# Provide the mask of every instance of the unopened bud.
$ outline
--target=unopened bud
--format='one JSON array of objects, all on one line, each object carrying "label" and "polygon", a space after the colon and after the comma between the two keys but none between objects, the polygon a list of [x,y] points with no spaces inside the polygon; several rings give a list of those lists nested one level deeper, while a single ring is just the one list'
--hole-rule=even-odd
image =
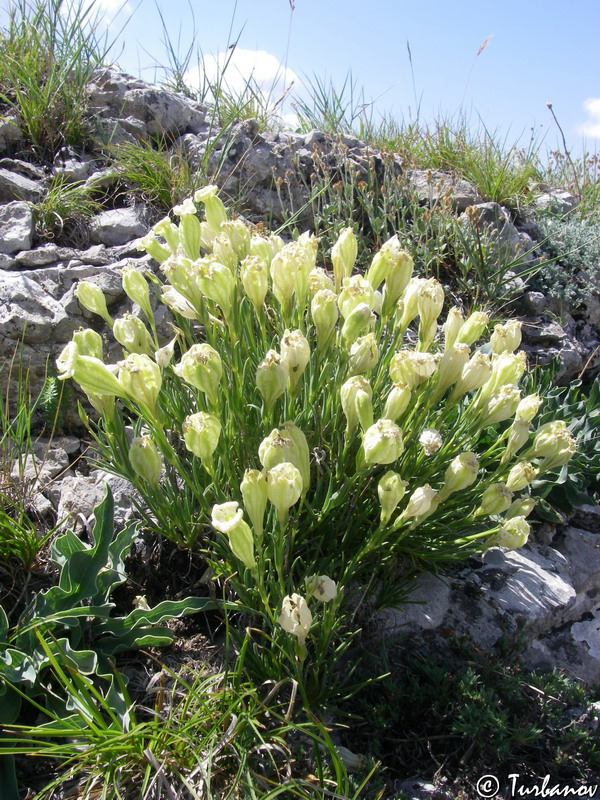
[{"label": "unopened bud", "polygon": [[310,360],[310,346],[306,338],[300,330],[290,331],[286,329],[281,340],[281,357],[286,367],[290,383],[290,387],[293,392],[296,387]]},{"label": "unopened bud", "polygon": [[113,328],[113,334],[116,340],[130,353],[143,353],[150,355],[154,353],[154,344],[151,336],[149,332],[141,319],[127,312],[124,317],[118,318],[114,321]]},{"label": "unopened bud", "polygon": [[406,492],[407,482],[402,480],[399,474],[390,470],[383,475],[378,484],[378,493],[381,509],[381,525],[386,525],[396,508],[403,498]]},{"label": "unopened bud", "polygon": [[224,206],[221,200],[217,197],[218,187],[214,185],[210,185],[196,191],[194,195],[194,201],[197,203],[203,203],[205,207],[205,211],[206,221],[213,231],[218,235],[222,224],[227,221],[227,214]]},{"label": "unopened bud", "polygon": [[272,409],[275,402],[285,391],[288,379],[287,367],[281,356],[274,350],[269,350],[262,362],[258,365],[256,376],[256,385],[263,399],[267,412]]},{"label": "unopened bud", "polygon": [[336,242],[333,247],[331,256],[332,260],[335,284],[335,291],[339,292],[344,278],[350,277],[357,257],[358,246],[356,237],[351,228],[347,227],[341,231]]},{"label": "unopened bud", "polygon": [[508,509],[512,501],[513,495],[512,491],[504,483],[497,483],[491,485],[484,491],[480,505],[475,512],[475,516],[488,516],[500,514]]},{"label": "unopened bud", "polygon": [[374,368],[377,363],[379,355],[377,340],[372,332],[360,337],[351,345],[349,353],[348,366],[349,374],[354,375],[363,374]]},{"label": "unopened bud", "polygon": [[268,275],[267,266],[261,257],[249,255],[243,260],[240,266],[240,276],[245,290],[255,309],[258,314],[262,308],[268,291]]},{"label": "unopened bud", "polygon": [[81,306],[103,318],[112,329],[113,321],[108,311],[105,297],[101,289],[97,284],[86,281],[79,281],[75,289],[75,295]]},{"label": "unopened bud", "polygon": [[401,429],[393,421],[386,419],[381,419],[365,431],[363,443],[363,448],[366,462],[374,464],[390,464],[397,460],[403,452],[404,447]]},{"label": "unopened bud", "polygon": [[264,472],[253,469],[247,469],[244,474],[240,487],[243,499],[244,507],[250,519],[257,538],[260,542],[263,533],[264,517],[267,501],[267,482]]},{"label": "unopened bud", "polygon": [[521,344],[521,322],[517,320],[510,320],[502,325],[496,325],[490,339],[493,354],[498,354],[506,352],[511,353],[515,351]]},{"label": "unopened bud", "polygon": [[136,474],[150,485],[158,486],[159,481],[162,469],[162,459],[151,437],[147,436],[134,438],[129,449],[129,460]]},{"label": "unopened bud", "polygon": [[184,379],[187,383],[203,392],[207,397],[211,406],[216,405],[218,398],[218,391],[223,372],[223,365],[220,355],[213,347],[206,343],[194,345],[183,355],[180,362],[173,368],[175,373]]},{"label": "unopened bud", "polygon": [[347,421],[346,428],[346,435],[350,436],[360,423],[362,429],[366,430],[373,422],[372,395],[372,389],[368,380],[362,376],[352,376],[341,387],[340,394],[342,409]]},{"label": "unopened bud", "polygon": [[221,425],[218,419],[214,416],[205,412],[198,412],[185,418],[182,426],[184,441],[187,449],[195,455],[200,458],[210,467],[212,463],[212,456],[218,444],[221,432]]}]

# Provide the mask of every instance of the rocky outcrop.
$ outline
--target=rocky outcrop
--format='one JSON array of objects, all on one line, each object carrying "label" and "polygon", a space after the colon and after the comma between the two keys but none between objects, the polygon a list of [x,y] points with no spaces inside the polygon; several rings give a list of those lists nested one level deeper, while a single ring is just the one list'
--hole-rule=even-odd
[{"label": "rocky outcrop", "polygon": [[[516,551],[493,547],[480,557],[472,558],[468,566],[442,577],[426,574],[420,577],[406,604],[398,609],[388,609],[378,614],[378,635],[405,635],[407,646],[434,648],[450,636],[460,640],[463,636],[487,653],[500,646],[518,645],[523,649],[525,663],[533,668],[562,668],[577,678],[591,684],[600,682],[600,537],[598,533],[565,525],[548,545],[535,540]],[[600,506],[588,511],[596,522],[600,519]]]}]

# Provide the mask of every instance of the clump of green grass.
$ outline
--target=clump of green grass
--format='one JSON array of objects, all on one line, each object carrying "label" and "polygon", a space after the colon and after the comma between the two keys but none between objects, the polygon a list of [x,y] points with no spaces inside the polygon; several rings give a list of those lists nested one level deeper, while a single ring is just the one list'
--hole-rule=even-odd
[{"label": "clump of green grass", "polygon": [[166,212],[173,206],[191,195],[203,182],[203,172],[193,170],[181,149],[169,148],[165,140],[151,141],[141,141],[133,143],[124,143],[110,148],[116,173],[121,177],[128,190],[135,194],[139,194],[145,202],[162,212]]},{"label": "clump of green grass", "polygon": [[15,0],[9,7],[7,24],[0,34],[0,101],[4,111],[15,114],[24,133],[40,156],[52,157],[59,147],[66,144],[78,145],[89,135],[84,116],[86,105],[85,88],[97,66],[101,64],[110,48],[106,36],[102,37],[97,34],[99,20],[92,3],[77,2],[69,5],[63,0]]},{"label": "clump of green grass", "polygon": [[42,239],[71,241],[77,238],[78,232],[84,224],[86,220],[102,209],[102,203],[94,197],[95,189],[86,182],[80,181],[71,183],[64,180],[63,176],[54,176],[42,200],[33,205],[33,213],[35,221],[37,235]]}]

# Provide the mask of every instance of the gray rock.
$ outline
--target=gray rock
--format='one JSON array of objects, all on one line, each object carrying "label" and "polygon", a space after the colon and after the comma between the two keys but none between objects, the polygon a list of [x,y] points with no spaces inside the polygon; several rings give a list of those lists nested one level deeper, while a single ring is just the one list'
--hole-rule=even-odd
[{"label": "gray rock", "polygon": [[11,469],[11,478],[16,482],[22,482],[43,488],[55,478],[65,473],[69,467],[69,456],[61,447],[50,446],[45,452],[38,455],[32,453],[14,462]]},{"label": "gray rock", "polygon": [[91,235],[92,241],[108,246],[121,245],[146,234],[149,226],[144,222],[143,213],[137,208],[121,208],[102,212],[93,218],[91,224]]},{"label": "gray rock", "polygon": [[525,293],[522,302],[527,312],[532,313],[537,315],[542,313],[545,310],[547,303],[546,297],[542,292],[530,291]]},{"label": "gray rock", "polygon": [[92,514],[95,507],[102,501],[104,494],[103,488],[95,483],[93,478],[71,475],[67,475],[60,483],[55,491],[53,499],[57,509],[57,516],[60,522],[64,520],[70,525],[81,516],[87,520]]},{"label": "gray rock", "polygon": [[72,183],[84,181],[94,172],[96,166],[94,160],[89,156],[81,156],[71,147],[63,147],[57,154],[54,159],[54,174],[57,178],[61,178],[65,183]]},{"label": "gray rock", "polygon": [[394,798],[389,797],[389,800],[396,800],[401,797],[405,800],[453,800],[453,794],[442,787],[437,787],[433,784],[425,780],[418,778],[414,778],[396,782],[394,789],[395,791]]},{"label": "gray rock", "polygon": [[145,124],[147,135],[162,136],[172,134],[190,132],[194,133],[201,129],[205,119],[205,110],[199,105],[180,95],[161,87],[146,84],[141,88],[128,89],[124,94],[121,114],[126,117],[132,117],[141,121]]},{"label": "gray rock", "polygon": [[522,325],[522,331],[523,341],[527,344],[552,346],[561,345],[566,338],[567,334],[563,327],[556,322],[547,322],[538,317],[538,319],[528,320]]},{"label": "gray rock", "polygon": [[[78,325],[78,321],[69,317],[62,305],[26,274],[20,273],[5,273],[0,276],[0,340],[10,340],[14,349],[14,343],[21,340],[29,344],[35,344],[52,342],[67,342]],[[9,359],[10,347],[6,348],[0,343],[0,352],[3,361]]]},{"label": "gray rock", "polygon": [[12,116],[7,116],[0,119],[0,153],[7,151],[7,150],[24,139],[24,135],[22,130],[18,124],[16,117]]},{"label": "gray rock", "polygon": [[449,197],[456,211],[463,212],[470,206],[481,203],[482,199],[474,186],[467,181],[459,178],[455,178],[445,173],[435,170],[410,170],[407,174],[408,185],[415,191],[420,203],[437,204],[445,197]]},{"label": "gray rock", "polygon": [[19,267],[18,263],[16,259],[4,253],[0,253],[0,270],[11,270]]},{"label": "gray rock", "polygon": [[41,198],[43,194],[43,186],[27,177],[15,172],[0,168],[0,202],[8,202],[14,200],[21,200],[33,202],[38,202]]},{"label": "gray rock", "polygon": [[571,520],[573,525],[583,530],[595,533],[600,533],[600,505],[584,505],[574,510]]},{"label": "gray rock", "polygon": [[557,215],[563,215],[568,213],[574,209],[578,204],[578,199],[572,194],[565,190],[557,189],[552,189],[535,197],[533,201],[533,207],[539,211],[547,211]]},{"label": "gray rock", "polygon": [[32,250],[24,250],[17,254],[16,261],[19,266],[25,268],[36,268],[50,264],[59,260],[60,256],[58,254],[59,249],[56,244],[51,243]]},{"label": "gray rock", "polygon": [[0,252],[9,255],[22,250],[30,250],[34,232],[34,222],[30,206],[26,202],[14,201],[0,206]]},{"label": "gray rock", "polygon": [[132,504],[132,497],[139,496],[134,488],[129,482],[122,478],[101,470],[94,470],[90,475],[96,486],[104,491],[104,485],[108,484],[112,492],[114,501],[114,514],[115,528],[118,529],[123,527],[135,517],[135,510]]},{"label": "gray rock", "polygon": [[44,168],[29,161],[25,161],[20,159],[8,158],[2,158],[0,161],[0,168],[8,171],[12,173],[17,173],[35,182],[42,182],[46,180],[47,176]]}]

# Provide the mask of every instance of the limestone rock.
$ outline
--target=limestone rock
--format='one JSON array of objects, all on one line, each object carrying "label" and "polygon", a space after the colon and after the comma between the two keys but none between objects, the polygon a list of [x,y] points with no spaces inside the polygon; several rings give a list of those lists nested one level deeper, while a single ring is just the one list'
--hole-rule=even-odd
[{"label": "limestone rock", "polygon": [[148,226],[144,221],[142,212],[137,208],[128,207],[104,211],[94,217],[91,223],[91,235],[92,241],[109,246],[124,244],[137,237],[145,235],[148,230]]},{"label": "limestone rock", "polygon": [[435,170],[410,170],[407,175],[409,184],[416,193],[421,203],[436,204],[440,202],[445,195],[449,197],[455,210],[463,213],[467,207],[481,203],[482,199],[474,186],[466,180],[453,177],[443,172]]},{"label": "limestone rock", "polygon": [[21,200],[25,201],[36,202],[40,200],[43,194],[43,186],[37,182],[18,173],[10,171],[6,169],[0,168],[0,202],[8,202],[14,200]]},{"label": "limestone rock", "polygon": [[557,215],[563,215],[573,210],[578,204],[577,198],[572,194],[565,190],[557,189],[552,189],[541,194],[534,198],[533,206],[536,210],[550,212]]},{"label": "limestone rock", "polygon": [[9,255],[22,250],[27,250],[31,248],[34,230],[34,222],[30,206],[26,202],[14,201],[0,206],[0,252]]}]

